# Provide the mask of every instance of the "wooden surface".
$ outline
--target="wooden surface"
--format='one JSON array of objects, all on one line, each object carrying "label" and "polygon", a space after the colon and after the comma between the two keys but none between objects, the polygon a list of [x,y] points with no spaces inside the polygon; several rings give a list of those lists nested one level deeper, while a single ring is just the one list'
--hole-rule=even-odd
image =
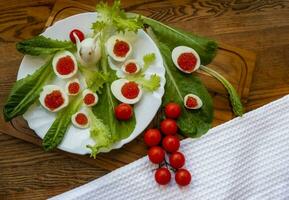
[{"label": "wooden surface", "polygon": [[[178,1],[130,1],[123,1],[124,7],[128,10],[143,14],[160,20],[168,24],[211,37],[219,41],[253,51],[257,53],[257,62],[246,106],[246,110],[251,110],[289,93],[289,70],[288,66],[289,60],[289,3],[285,1],[220,1]],[[0,147],[0,199],[43,199],[71,189],[103,175],[108,172],[110,167],[120,166],[133,160],[124,160],[120,151],[115,151],[114,157],[111,161],[111,166],[93,167],[78,160],[69,158],[64,154],[56,152],[44,153],[42,149],[36,146],[11,137],[3,133],[10,133],[29,132],[24,123],[21,119],[17,119],[19,127],[15,128],[8,123],[3,123],[3,118],[1,114]],[[17,72],[22,56],[15,49],[15,42],[40,33],[43,29],[53,7],[55,1],[43,0],[32,1],[24,0],[9,1],[9,4],[2,0],[0,10],[0,47],[2,58],[0,62],[0,106],[3,107],[6,98],[16,77]],[[132,159],[144,155],[144,147],[140,137],[136,142],[138,146],[126,145],[122,152],[129,154]],[[94,1],[82,1],[94,6]]]}]

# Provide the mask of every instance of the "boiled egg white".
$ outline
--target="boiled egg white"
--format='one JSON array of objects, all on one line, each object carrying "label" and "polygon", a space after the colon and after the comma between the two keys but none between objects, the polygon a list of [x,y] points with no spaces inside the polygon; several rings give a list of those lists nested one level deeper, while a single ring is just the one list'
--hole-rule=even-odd
[{"label": "boiled egg white", "polygon": [[[77,62],[74,56],[71,52],[67,51],[61,51],[57,53],[54,55],[52,62],[53,69],[55,73],[59,78],[64,79],[70,78],[76,74],[78,69]],[[64,69],[65,69],[62,73],[60,70],[61,68]],[[64,60],[65,58],[69,59],[65,61]]]},{"label": "boiled egg white", "polygon": [[184,104],[186,108],[191,109],[198,109],[202,107],[203,103],[201,99],[196,95],[192,94],[187,94],[184,98]]},{"label": "boiled egg white", "polygon": [[88,116],[85,112],[81,111],[80,111],[76,113],[71,116],[71,119],[72,123],[75,127],[85,129],[83,128],[88,128],[90,124],[90,121]]},{"label": "boiled egg white", "polygon": [[[189,47],[185,46],[177,46],[179,47],[175,47],[172,52],[172,59],[176,67],[181,71],[185,73],[191,73],[199,69],[201,63],[200,58],[197,52],[193,49]],[[181,58],[185,59],[185,63],[190,63],[191,65],[186,69],[180,65]],[[186,55],[188,56],[185,56]]]},{"label": "boiled egg white", "polygon": [[84,104],[89,107],[96,105],[98,101],[98,95],[90,90],[91,89],[85,89],[82,94]]},{"label": "boiled egg white", "polygon": [[122,66],[122,68],[121,68],[124,73],[128,75],[132,75],[135,74],[139,72],[141,68],[140,66],[135,59],[129,59],[131,60],[127,60]]},{"label": "boiled egg white", "polygon": [[[126,60],[132,51],[132,46],[128,40],[123,37],[114,35],[115,36],[111,36],[106,42],[106,44],[105,44],[108,55],[114,60],[118,62],[122,62]],[[128,47],[128,51],[123,53],[122,55],[117,55],[115,51],[114,51],[117,46],[118,44],[119,46],[119,42],[120,42]]]},{"label": "boiled egg white", "polygon": [[[39,100],[42,106],[49,111],[54,112],[56,112],[67,106],[69,102],[69,99],[67,95],[64,90],[60,87],[56,85],[46,85],[45,87],[44,85],[42,92],[40,93]],[[51,102],[55,104],[53,107],[49,106],[49,101],[51,104]],[[62,103],[59,102],[63,101],[62,102]]]},{"label": "boiled egg white", "polygon": [[[134,104],[141,100],[142,94],[142,89],[139,84],[135,83],[136,82],[130,82],[129,80],[123,79],[119,79],[112,82],[111,87],[112,94],[116,97],[115,98],[124,103],[130,104]],[[125,85],[129,83],[134,83],[134,87],[135,86],[136,86],[135,84],[137,84],[138,92],[138,93],[135,97],[131,98],[131,97],[129,98],[124,95],[122,91],[127,85]]]},{"label": "boiled egg white", "polygon": [[81,90],[81,86],[79,81],[78,79],[75,79],[71,80],[67,82],[65,87],[65,91],[68,95],[75,96],[78,94],[79,94],[80,90]]}]

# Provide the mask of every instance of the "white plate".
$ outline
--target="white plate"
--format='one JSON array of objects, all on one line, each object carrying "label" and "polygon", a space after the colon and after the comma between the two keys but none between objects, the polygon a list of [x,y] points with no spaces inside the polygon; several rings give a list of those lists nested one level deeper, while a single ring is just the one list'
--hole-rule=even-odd
[{"label": "white plate", "polygon": [[[161,77],[161,87],[156,91],[152,93],[145,93],[139,103],[135,105],[136,127],[130,136],[112,145],[110,149],[102,149],[101,152],[106,152],[112,149],[120,148],[125,144],[131,141],[141,133],[148,125],[154,117],[161,104],[161,99],[164,93],[165,75],[165,71],[161,55],[157,47],[149,36],[144,31],[139,30],[137,39],[133,44],[133,51],[132,56],[141,62],[143,56],[148,53],[155,53],[156,57],[156,60],[147,71],[147,75],[155,73]],[[46,29],[46,30],[42,35],[52,38],[62,40],[69,40],[69,34],[71,30],[76,28],[82,30],[87,35],[92,33],[90,28],[92,23],[97,19],[97,13],[84,13],[69,17],[57,22],[52,26]],[[94,142],[89,135],[89,129],[78,129],[71,125],[70,126],[62,142],[58,147],[58,148],[68,152],[79,154],[89,154],[90,150],[85,146],[88,144],[94,144]],[[24,117],[27,121],[30,128],[34,130],[39,137],[43,138],[55,119],[55,113],[48,112],[38,104],[33,104],[24,115]],[[44,59],[39,57],[24,56],[19,69],[17,79],[18,80],[32,73],[44,63]],[[56,78],[51,83],[63,86],[65,85],[65,81]],[[121,76],[120,72],[117,73]]]}]

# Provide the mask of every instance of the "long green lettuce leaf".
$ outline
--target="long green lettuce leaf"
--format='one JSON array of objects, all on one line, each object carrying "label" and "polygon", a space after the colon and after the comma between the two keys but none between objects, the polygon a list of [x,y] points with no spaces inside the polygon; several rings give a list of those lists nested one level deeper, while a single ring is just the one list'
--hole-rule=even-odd
[{"label": "long green lettuce leaf", "polygon": [[45,36],[40,35],[27,40],[22,41],[18,43],[17,43],[16,47],[18,51],[24,54],[32,55],[35,56],[44,55],[48,55],[56,53],[58,51],[64,50],[68,50],[72,51],[76,49],[75,45],[72,42],[68,41],[62,41],[44,37]]},{"label": "long green lettuce leaf", "polygon": [[165,44],[171,49],[181,45],[190,47],[196,50],[198,53],[201,59],[202,64],[206,65],[207,64],[211,62],[214,57],[216,53],[217,47],[217,43],[213,41],[206,38],[191,34],[184,31],[173,28],[164,24],[160,22],[147,17],[142,16],[144,22],[152,28],[159,41]]},{"label": "long green lettuce leaf", "polygon": [[66,108],[65,108],[57,113],[56,117],[51,127],[50,127],[43,140],[42,143],[44,150],[48,151],[52,150],[58,146],[61,142],[63,140],[64,136],[67,131],[68,128],[71,123],[71,116],[76,113],[79,109],[82,103],[82,99],[81,95],[79,95],[73,99]]},{"label": "long green lettuce leaf", "polygon": [[102,72],[106,75],[110,75],[110,77],[109,81],[105,83],[102,91],[99,95],[99,102],[93,107],[93,111],[97,118],[100,118],[103,122],[109,129],[111,136],[113,142],[126,138],[131,134],[134,129],[136,123],[135,116],[131,119],[127,121],[121,121],[117,120],[114,114],[114,108],[118,105],[118,101],[115,98],[111,92],[110,86],[112,82],[113,81],[117,79],[117,77],[114,70],[111,69],[108,63],[107,56],[105,52],[104,43],[105,42],[101,42],[102,48],[101,68]]},{"label": "long green lettuce leaf", "polygon": [[14,85],[6,103],[3,110],[5,121],[9,121],[15,117],[24,114],[27,110],[38,98],[41,91],[43,87],[54,75],[51,64],[51,61],[49,61],[46,63],[32,74],[33,75],[29,75],[24,78],[17,81]]},{"label": "long green lettuce leaf", "polygon": [[211,97],[199,78],[195,75],[181,73],[175,66],[171,58],[171,49],[165,44],[159,41],[152,30],[148,30],[149,35],[152,37],[158,46],[162,54],[164,60],[164,64],[166,71],[166,78],[165,93],[163,97],[162,105],[164,106],[170,102],[175,102],[181,105],[184,104],[183,100],[185,96],[190,93],[194,94],[200,97],[203,101],[203,105],[200,109],[196,110],[189,110],[182,106],[182,113],[180,117],[177,121],[179,127],[182,134],[191,137],[198,137],[207,132],[211,126],[213,118],[213,109]]}]

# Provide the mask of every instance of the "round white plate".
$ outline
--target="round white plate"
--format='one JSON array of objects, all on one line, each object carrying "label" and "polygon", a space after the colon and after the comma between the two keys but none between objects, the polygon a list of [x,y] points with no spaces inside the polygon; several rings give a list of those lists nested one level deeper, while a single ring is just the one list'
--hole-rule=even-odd
[{"label": "round white plate", "polygon": [[[101,152],[106,152],[112,149],[118,148],[131,141],[141,133],[148,125],[154,117],[158,110],[161,104],[161,99],[164,93],[165,75],[165,71],[162,58],[158,48],[149,36],[144,31],[140,30],[137,34],[137,38],[133,45],[133,52],[131,56],[141,62],[143,56],[148,53],[155,53],[156,57],[156,60],[146,72],[146,76],[148,76],[155,73],[161,77],[161,85],[159,89],[152,93],[147,93],[145,92],[140,102],[135,105],[135,109],[136,125],[134,130],[130,136],[112,145],[110,149],[101,149]],[[69,17],[57,22],[52,26],[46,29],[42,35],[50,38],[62,40],[69,40],[69,35],[70,31],[77,28],[83,31],[87,35],[91,34],[92,32],[90,28],[92,23],[97,19],[97,13],[84,13]],[[94,144],[94,142],[89,135],[89,129],[80,129],[76,128],[71,124],[62,142],[58,147],[58,148],[68,152],[79,154],[89,154],[90,150],[85,146],[88,144]],[[24,117],[27,121],[30,128],[34,130],[39,137],[43,138],[55,119],[55,113],[47,112],[40,104],[34,103],[24,115]],[[42,65],[45,61],[45,59],[40,57],[24,56],[19,69],[17,79],[18,80],[32,73]],[[56,84],[61,86],[65,86],[65,81],[55,78],[50,84]],[[113,68],[118,67],[111,62]],[[120,72],[116,73],[121,76]]]}]

